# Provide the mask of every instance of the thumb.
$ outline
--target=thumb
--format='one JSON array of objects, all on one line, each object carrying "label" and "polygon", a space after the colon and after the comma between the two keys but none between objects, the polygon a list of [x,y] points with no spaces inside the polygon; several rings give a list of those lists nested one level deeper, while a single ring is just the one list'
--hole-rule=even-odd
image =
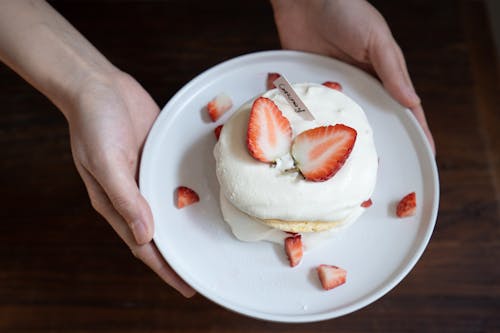
[{"label": "thumb", "polygon": [[435,146],[434,141],[426,120],[425,114],[422,108],[420,99],[416,93],[409,75],[402,51],[391,35],[375,38],[370,48],[369,54],[371,62],[376,73],[382,81],[382,83],[391,96],[402,105],[410,109],[414,115],[424,131],[431,147],[435,154]]},{"label": "thumb", "polygon": [[381,80],[384,86],[391,95],[394,98],[401,104],[406,107],[411,108],[415,107],[420,104],[420,100],[415,91],[411,82],[403,55],[401,50],[397,44],[391,36],[377,37],[370,47],[369,53],[372,64],[375,71]]},{"label": "thumb", "polygon": [[100,169],[92,173],[104,190],[113,206],[127,223],[133,234],[136,242],[140,245],[145,244],[150,242],[153,236],[154,227],[152,214],[149,205],[139,191],[133,172],[130,168],[131,164],[126,162],[124,156],[114,156],[114,160],[106,162]]}]

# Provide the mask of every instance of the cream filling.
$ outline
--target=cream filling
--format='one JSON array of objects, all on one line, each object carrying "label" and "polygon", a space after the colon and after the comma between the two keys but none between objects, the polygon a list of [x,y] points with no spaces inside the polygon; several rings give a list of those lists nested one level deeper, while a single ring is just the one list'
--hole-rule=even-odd
[{"label": "cream filling", "polygon": [[[262,223],[257,219],[250,216],[242,212],[232,205],[221,192],[220,195],[220,203],[222,214],[226,223],[230,226],[232,232],[237,239],[248,242],[267,241],[283,245],[284,239],[292,235],[280,230],[272,228]],[[303,245],[306,250],[319,247],[328,242],[333,240],[338,237],[339,233],[351,225],[366,209],[360,206],[353,209],[347,217],[336,226],[330,230],[321,232],[301,233]]]}]

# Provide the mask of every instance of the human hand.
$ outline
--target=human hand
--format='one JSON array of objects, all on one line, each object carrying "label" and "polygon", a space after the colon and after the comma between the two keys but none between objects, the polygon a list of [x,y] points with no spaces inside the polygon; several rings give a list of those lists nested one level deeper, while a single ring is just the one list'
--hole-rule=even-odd
[{"label": "human hand", "polygon": [[401,104],[411,110],[425,132],[434,153],[435,145],[419,98],[415,91],[407,69],[403,53],[394,39],[386,22],[379,12],[367,2],[363,0],[272,0],[275,15],[275,19],[281,42],[283,48],[317,53],[333,57],[354,65],[370,73],[378,76],[389,93]]},{"label": "human hand", "polygon": [[168,266],[152,241],[153,229],[153,218],[148,204],[139,191],[136,181],[138,169],[139,156],[148,133],[159,112],[159,108],[145,90],[131,77],[126,74],[119,72],[103,79],[89,81],[71,104],[71,110],[63,110],[69,122],[73,159],[84,182],[93,206],[111,225],[116,232],[128,246],[134,255],[147,265],[166,282],[187,297],[193,296],[195,292]]},{"label": "human hand", "polygon": [[44,94],[62,111],[69,123],[73,157],[77,168],[85,184],[93,206],[106,219],[135,255],[159,275],[162,279],[187,297],[194,295],[194,290],[183,281],[166,263],[152,242],[153,220],[149,206],[140,193],[136,182],[139,156],[148,133],[160,109],[147,93],[133,78],[117,69],[87,40],[45,1],[0,1],[0,60],[8,65]]}]

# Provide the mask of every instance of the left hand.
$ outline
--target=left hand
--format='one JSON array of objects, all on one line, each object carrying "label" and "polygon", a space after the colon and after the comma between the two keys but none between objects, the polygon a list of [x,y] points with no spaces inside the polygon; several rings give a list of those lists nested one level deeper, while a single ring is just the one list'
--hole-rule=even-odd
[{"label": "left hand", "polygon": [[333,57],[356,66],[379,77],[384,86],[394,99],[412,111],[425,133],[435,154],[435,145],[419,98],[415,91],[407,69],[403,53],[394,39],[386,22],[380,13],[366,1],[362,0],[273,0],[272,4],[274,9],[275,19],[281,42],[283,48],[316,53]]},{"label": "left hand", "polygon": [[137,81],[111,64],[98,50],[45,1],[17,0],[13,1],[0,1],[0,61],[4,62],[50,99],[64,114],[69,123],[73,159],[87,189],[92,205],[108,222],[127,245],[135,256],[142,261],[167,283],[187,297],[193,296],[195,291],[179,277],[165,261],[152,241],[154,224],[151,209],[139,190],[136,179],[141,151],[147,135],[159,112],[158,106]]},{"label": "left hand", "polygon": [[142,261],[167,283],[187,297],[193,296],[195,291],[180,278],[165,261],[152,241],[154,224],[150,207],[139,191],[136,179],[138,172],[140,154],[148,133],[159,112],[159,108],[146,91],[128,74],[117,71],[106,77],[92,80],[82,88],[76,98],[64,111],[69,123],[73,157],[77,168],[86,186],[92,205],[108,222],[130,249],[133,255]]}]

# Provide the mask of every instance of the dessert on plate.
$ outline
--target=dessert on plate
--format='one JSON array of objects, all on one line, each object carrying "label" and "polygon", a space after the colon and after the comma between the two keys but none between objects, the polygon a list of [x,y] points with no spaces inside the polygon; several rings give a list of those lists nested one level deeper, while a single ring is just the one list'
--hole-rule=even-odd
[{"label": "dessert on plate", "polygon": [[375,186],[378,164],[378,158],[374,143],[372,130],[361,107],[340,91],[315,83],[293,84],[294,90],[314,116],[314,120],[305,120],[297,113],[278,89],[272,89],[242,105],[224,125],[214,150],[217,177],[220,185],[220,202],[223,216],[237,238],[244,241],[268,240],[282,244],[292,234],[301,234],[306,249],[325,241],[356,220],[367,207]]}]

